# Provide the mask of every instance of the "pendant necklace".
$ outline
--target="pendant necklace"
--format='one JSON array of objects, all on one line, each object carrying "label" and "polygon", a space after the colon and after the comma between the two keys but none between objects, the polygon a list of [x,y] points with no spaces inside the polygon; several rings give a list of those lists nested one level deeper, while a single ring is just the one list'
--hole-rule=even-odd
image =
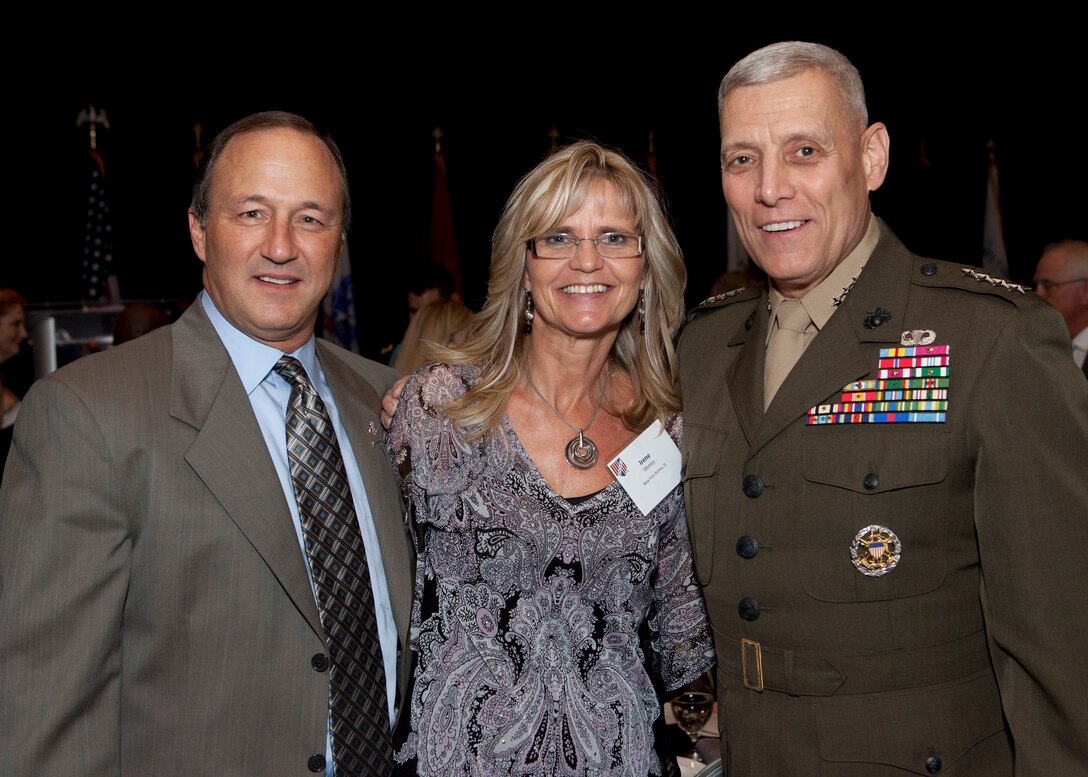
[{"label": "pendant necklace", "polygon": [[526,368],[524,371],[528,384],[536,394],[552,411],[560,419],[576,432],[576,436],[567,443],[565,451],[565,458],[572,467],[581,470],[591,469],[598,462],[598,449],[596,444],[584,434],[593,422],[602,403],[608,383],[612,374],[611,366],[609,365],[607,374],[594,410],[589,420],[583,428],[578,428],[555,409],[534,384]]}]

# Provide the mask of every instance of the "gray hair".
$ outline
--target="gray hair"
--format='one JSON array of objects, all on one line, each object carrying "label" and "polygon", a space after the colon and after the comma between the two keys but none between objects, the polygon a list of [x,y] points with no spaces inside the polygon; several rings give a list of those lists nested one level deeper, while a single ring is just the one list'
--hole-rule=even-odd
[{"label": "gray hair", "polygon": [[1064,239],[1049,243],[1045,247],[1043,253],[1048,253],[1052,251],[1059,250],[1065,251],[1071,257],[1078,257],[1083,261],[1088,259],[1088,241],[1077,239]]},{"label": "gray hair", "polygon": [[869,123],[863,83],[859,72],[850,60],[837,50],[821,44],[798,41],[786,41],[768,45],[749,54],[734,64],[721,82],[718,93],[718,111],[721,118],[723,104],[729,93],[737,88],[767,84],[796,76],[811,70],[818,70],[828,75],[837,87],[847,110],[860,129],[864,129]]}]

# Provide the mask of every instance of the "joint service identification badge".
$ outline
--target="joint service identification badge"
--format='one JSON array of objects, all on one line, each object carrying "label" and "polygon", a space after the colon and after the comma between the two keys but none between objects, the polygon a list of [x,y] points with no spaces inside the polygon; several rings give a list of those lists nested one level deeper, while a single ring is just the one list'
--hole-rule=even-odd
[{"label": "joint service identification badge", "polygon": [[891,529],[877,525],[871,525],[864,528],[857,533],[850,548],[851,558],[854,565],[863,575],[876,577],[881,576],[893,570],[898,564],[901,554],[901,544],[899,539]]}]

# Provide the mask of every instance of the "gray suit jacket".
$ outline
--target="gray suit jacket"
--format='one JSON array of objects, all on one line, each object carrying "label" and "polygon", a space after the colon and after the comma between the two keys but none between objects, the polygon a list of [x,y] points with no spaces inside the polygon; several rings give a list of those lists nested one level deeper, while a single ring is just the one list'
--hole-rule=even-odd
[{"label": "gray suit jacket", "polygon": [[[691,313],[679,347],[685,420],[684,483],[697,573],[704,586],[717,649],[722,750],[729,776],[962,774],[983,776],[1083,774],[1088,764],[1088,675],[1083,658],[1088,630],[1088,565],[1079,550],[1088,514],[1088,387],[1069,357],[1067,333],[1058,313],[1037,297],[964,272],[963,265],[914,257],[882,223],[880,243],[854,286],[802,356],[765,412],[762,404],[768,298],[765,285],[705,304]],[[946,422],[806,424],[809,408],[840,401],[844,385],[877,377],[879,350],[898,346],[904,330],[930,330],[951,352]],[[855,568],[850,553],[856,535],[871,524],[889,528],[902,542],[899,565],[883,576],[866,576]]]},{"label": "gray suit jacket", "polygon": [[[310,660],[325,651],[323,632],[288,507],[248,398],[225,349],[198,302],[174,324],[104,353],[83,358],[32,385],[24,401],[0,497],[0,775],[307,775],[307,758],[325,752],[329,680]],[[379,438],[380,396],[396,378],[394,371],[319,340],[318,356],[350,436],[375,522],[401,644],[406,643],[414,569],[399,489]],[[410,650],[402,650],[399,700],[406,700]]]}]

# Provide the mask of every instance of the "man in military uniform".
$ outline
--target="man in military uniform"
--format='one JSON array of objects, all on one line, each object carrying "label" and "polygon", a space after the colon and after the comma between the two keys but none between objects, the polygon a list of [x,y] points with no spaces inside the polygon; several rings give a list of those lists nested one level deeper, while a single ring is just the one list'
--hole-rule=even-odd
[{"label": "man in military uniform", "polygon": [[684,480],[697,567],[715,630],[723,759],[728,776],[1074,775],[1088,773],[1088,673],[1084,659],[1088,629],[1088,556],[1082,551],[1088,533],[1088,387],[1069,355],[1069,339],[1060,316],[1029,290],[968,266],[916,257],[870,209],[869,194],[883,183],[890,155],[887,128],[869,123],[860,75],[841,54],[824,46],[795,42],[769,45],[742,60],[724,77],[719,94],[723,190],[746,248],[769,282],[710,299],[692,312],[678,349],[685,417]]}]

